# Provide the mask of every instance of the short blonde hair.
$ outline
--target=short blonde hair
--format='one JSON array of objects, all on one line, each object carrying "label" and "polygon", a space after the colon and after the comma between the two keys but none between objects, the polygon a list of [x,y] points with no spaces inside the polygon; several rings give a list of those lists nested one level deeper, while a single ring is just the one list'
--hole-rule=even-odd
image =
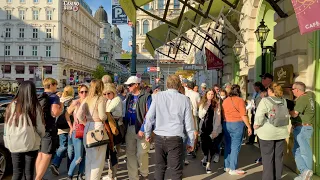
[{"label": "short blonde hair", "polygon": [[168,89],[174,89],[178,90],[180,89],[182,85],[180,79],[181,78],[177,75],[173,74],[174,75],[170,75],[167,77],[167,81],[166,84]]},{"label": "short blonde hair", "polygon": [[103,91],[104,87],[104,85],[101,80],[95,79],[91,81],[89,91],[88,97],[91,98],[92,98],[96,95],[98,96],[102,96]]},{"label": "short blonde hair", "polygon": [[62,94],[62,97],[67,97],[72,96],[73,98],[74,94],[74,90],[73,87],[68,85],[68,86],[65,87]]},{"label": "short blonde hair", "polygon": [[49,89],[50,87],[50,85],[58,85],[57,79],[56,81],[54,78],[48,77],[49,78],[45,78],[43,81],[43,85],[44,89]]},{"label": "short blonde hair", "polygon": [[271,83],[271,85],[269,87],[270,90],[274,93],[276,97],[283,97],[283,90],[281,86],[282,85],[280,85],[276,83]]},{"label": "short blonde hair", "polygon": [[102,92],[106,93],[111,92],[115,95],[113,96],[117,96],[117,92],[113,85],[107,84],[108,85],[104,85],[104,91]]},{"label": "short blonde hair", "polygon": [[103,84],[110,83],[112,83],[112,80],[111,76],[107,75],[104,75],[102,78],[102,80]]},{"label": "short blonde hair", "polygon": [[80,92],[81,88],[85,87],[87,90],[89,89],[87,85],[83,84],[79,84],[81,85],[78,85],[78,92]]}]

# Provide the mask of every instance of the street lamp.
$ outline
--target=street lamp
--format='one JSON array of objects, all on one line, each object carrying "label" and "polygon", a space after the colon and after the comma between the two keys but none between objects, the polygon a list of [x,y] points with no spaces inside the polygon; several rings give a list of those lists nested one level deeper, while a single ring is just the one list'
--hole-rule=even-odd
[{"label": "street lamp", "polygon": [[262,66],[261,73],[264,74],[265,74],[266,68],[266,60],[265,51],[263,50],[269,49],[274,50],[274,48],[270,46],[266,47],[264,47],[264,43],[266,40],[270,31],[270,30],[265,24],[264,20],[262,19],[259,26],[257,28],[255,32],[258,42],[260,42],[261,47],[262,51]]},{"label": "street lamp", "polygon": [[238,56],[241,54],[243,47],[243,46],[239,40],[237,38],[235,45],[234,43],[233,50],[235,55]]},{"label": "street lamp", "polygon": [[[4,53],[3,51],[4,55],[3,53],[4,63],[2,67],[2,71],[3,77],[4,78],[5,71],[4,73],[5,69],[5,55],[6,51],[5,47],[6,49],[5,44],[4,42]],[[3,34],[1,34],[1,38],[3,38],[5,42],[5,39],[5,38]]]}]

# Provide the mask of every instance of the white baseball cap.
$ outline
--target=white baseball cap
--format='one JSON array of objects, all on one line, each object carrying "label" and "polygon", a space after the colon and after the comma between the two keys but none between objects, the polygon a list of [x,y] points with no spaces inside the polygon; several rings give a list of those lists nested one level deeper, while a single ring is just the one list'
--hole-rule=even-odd
[{"label": "white baseball cap", "polygon": [[206,83],[202,83],[201,86],[202,87],[206,88],[207,87]]},{"label": "white baseball cap", "polygon": [[136,76],[130,76],[126,82],[123,84],[129,85],[130,84],[134,84],[141,83],[141,79]]}]

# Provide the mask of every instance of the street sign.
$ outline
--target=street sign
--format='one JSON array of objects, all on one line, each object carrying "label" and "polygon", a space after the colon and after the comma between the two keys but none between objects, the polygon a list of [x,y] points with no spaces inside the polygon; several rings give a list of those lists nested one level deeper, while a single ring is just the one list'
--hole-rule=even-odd
[{"label": "street sign", "polygon": [[196,71],[205,70],[205,65],[203,64],[184,64],[183,66],[183,70],[192,70]]},{"label": "street sign", "polygon": [[120,5],[119,1],[117,0],[112,0],[112,24],[118,25],[127,24],[128,22],[128,20],[127,16],[124,11]]},{"label": "street sign", "polygon": [[69,80],[71,82],[75,81],[74,80],[74,77],[70,77]]},{"label": "street sign", "polygon": [[150,72],[155,72],[160,71],[160,67],[147,67],[147,71]]}]

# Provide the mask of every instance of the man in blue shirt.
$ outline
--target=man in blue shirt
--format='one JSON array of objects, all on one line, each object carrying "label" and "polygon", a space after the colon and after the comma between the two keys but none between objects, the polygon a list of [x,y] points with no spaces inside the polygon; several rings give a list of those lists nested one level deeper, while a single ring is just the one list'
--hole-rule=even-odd
[{"label": "man in blue shirt", "polygon": [[182,179],[183,161],[184,157],[183,154],[183,138],[187,135],[188,138],[187,143],[187,149],[189,152],[193,151],[194,142],[195,138],[194,134],[195,130],[195,125],[192,113],[192,106],[188,97],[178,92],[178,91],[182,86],[179,76],[175,75],[169,75],[167,79],[167,91],[159,92],[154,98],[150,108],[146,116],[145,131],[146,140],[149,142],[153,127],[155,127],[154,131],[155,135],[155,150],[156,154],[155,177],[156,180],[161,180],[165,179],[165,175],[166,169],[170,169],[171,173],[171,179]]},{"label": "man in blue shirt", "polygon": [[148,165],[149,167],[149,157],[148,152],[150,148],[150,144],[145,140],[144,135],[144,119],[147,112],[150,106],[151,102],[151,94],[141,91],[140,87],[141,79],[135,76],[131,76],[125,83],[128,87],[130,93],[127,98],[125,113],[124,122],[126,124],[127,130],[125,138],[126,138],[126,149],[127,163],[128,175],[130,180],[139,180],[138,167],[138,163],[140,166],[140,173],[143,179],[147,179],[149,172]]}]

